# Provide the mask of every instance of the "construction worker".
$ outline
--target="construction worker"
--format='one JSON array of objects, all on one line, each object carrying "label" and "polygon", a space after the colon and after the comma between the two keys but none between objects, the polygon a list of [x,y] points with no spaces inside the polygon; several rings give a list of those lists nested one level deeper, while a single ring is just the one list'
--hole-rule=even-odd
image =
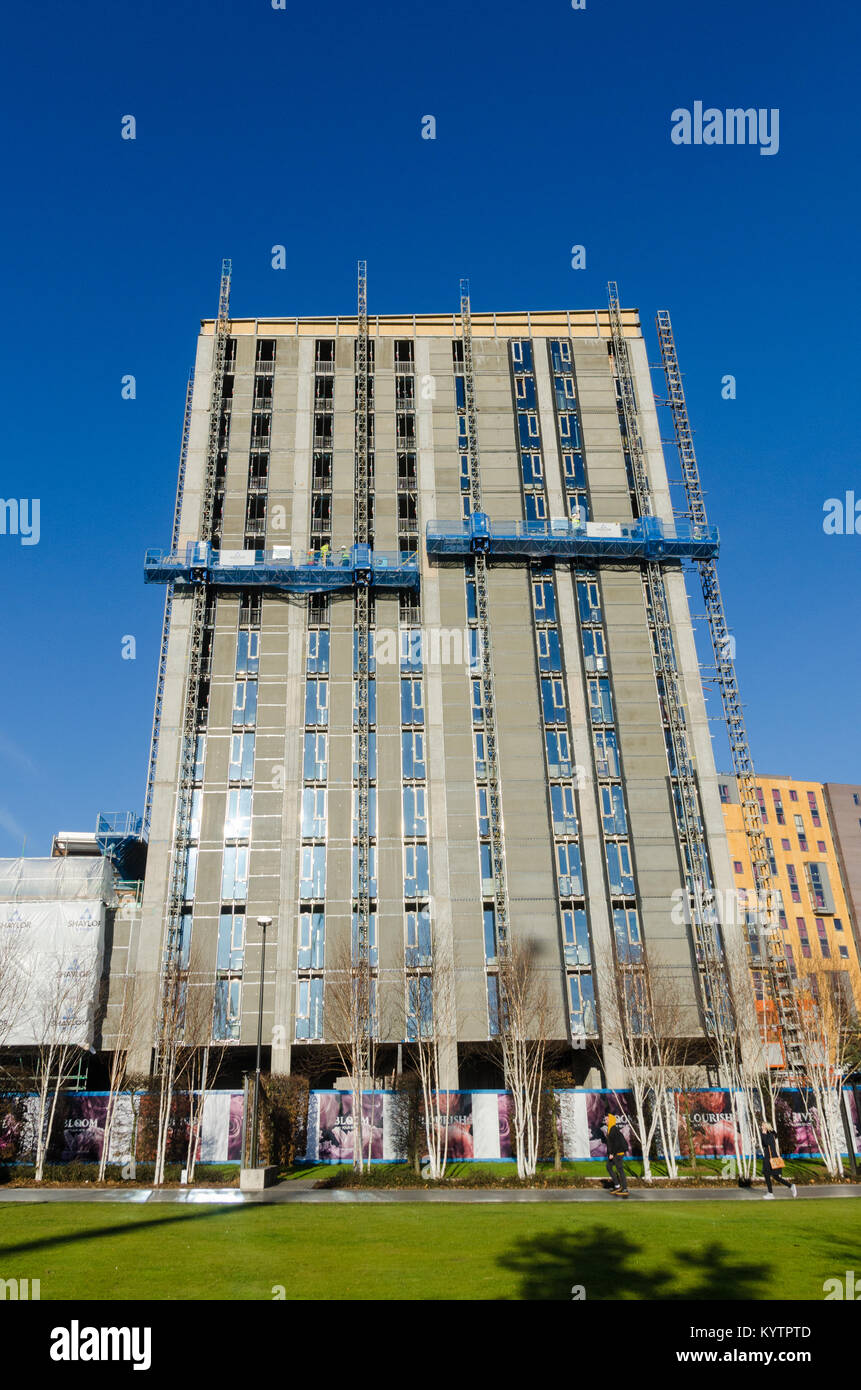
[{"label": "construction worker", "polygon": [[330,548],[328,541],[322,545],[320,553],[321,557],[321,563],[326,566]]}]

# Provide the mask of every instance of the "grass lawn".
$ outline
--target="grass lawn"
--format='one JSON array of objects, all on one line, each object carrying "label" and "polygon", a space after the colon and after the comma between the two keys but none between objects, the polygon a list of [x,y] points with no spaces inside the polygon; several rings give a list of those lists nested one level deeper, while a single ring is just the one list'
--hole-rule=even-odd
[{"label": "grass lawn", "polygon": [[861,1235],[861,1202],[853,1199],[773,1203],[638,1205],[608,1200],[607,1207],[538,1205],[249,1206],[245,1208],[52,1204],[0,1207],[0,1274],[41,1280],[41,1299],[272,1299],[274,1285],[285,1285],[287,1298],[322,1300],[570,1299],[572,1285],[584,1285],[587,1299],[820,1299],[824,1280],[856,1266]]}]

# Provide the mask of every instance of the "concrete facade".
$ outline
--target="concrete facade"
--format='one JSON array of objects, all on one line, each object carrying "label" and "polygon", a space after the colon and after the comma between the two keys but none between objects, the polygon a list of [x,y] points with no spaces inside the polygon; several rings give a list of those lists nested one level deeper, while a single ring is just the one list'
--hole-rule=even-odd
[{"label": "concrete facade", "polygon": [[824,789],[829,819],[851,918],[856,952],[861,960],[861,785],[826,783]]},{"label": "concrete facade", "polygon": [[[680,988],[691,1036],[701,1033],[698,986],[689,930],[672,909],[684,879],[640,567],[557,565],[491,565],[488,582],[511,931],[532,944],[550,985],[554,1037],[570,1047],[577,1079],[620,1078],[600,1020],[611,995],[620,921],[669,966]],[[410,933],[429,923],[437,956],[453,970],[454,992],[445,1026],[449,1081],[456,1085],[465,1053],[488,1039],[493,960],[487,949],[487,885],[482,878],[482,805],[469,656],[470,596],[464,564],[431,563],[423,545],[427,521],[459,523],[464,514],[462,419],[454,346],[462,333],[456,317],[371,318],[375,549],[416,552],[421,567],[421,597],[376,596],[375,912],[382,1037],[396,1045],[406,1037],[403,1002]],[[185,948],[193,970],[218,976],[232,1042],[248,1048],[256,1038],[261,916],[272,917],[265,971],[264,1036],[274,1068],[288,1070],[295,1051],[326,1043],[326,970],[349,943],[351,929],[353,601],[348,593],[324,601],[265,592],[256,610],[248,594],[219,591],[213,612],[203,757],[196,801],[196,868]],[[242,320],[230,325],[236,352],[225,382],[226,426],[213,544],[235,550],[290,544],[296,554],[328,542],[333,555],[353,542],[355,318],[335,320]],[[566,312],[472,316],[484,511],[495,521],[521,520],[530,506],[551,517],[572,515],[576,496],[594,521],[624,521],[632,518],[606,313]],[[165,931],[192,599],[179,591],[174,600],[136,971],[154,1001]],[[666,580],[715,887],[726,894],[733,880],[683,575],[669,565]],[[181,526],[182,540],[198,538],[210,403],[213,324],[205,321],[199,338]],[[634,310],[622,315],[632,354],[647,464],[659,516],[672,516],[644,340]],[[421,669],[411,673],[397,657],[399,635],[415,626],[426,633]],[[247,879],[240,896],[225,900],[225,855],[247,850]],[[421,723],[404,722],[404,681],[420,681]],[[310,681],[324,683],[327,724],[308,723]],[[236,718],[239,679],[255,686],[256,718]],[[325,768],[309,779],[308,735],[325,735]],[[553,591],[554,619],[543,618],[533,585],[541,569]],[[597,678],[607,681],[613,720],[595,725]],[[237,740],[253,734],[253,774],[237,774]],[[548,684],[562,692],[565,720],[547,725]],[[307,850],[321,850],[326,875],[309,891]],[[229,962],[224,953],[225,916],[244,918]],[[597,584],[599,619],[583,618],[583,584]],[[309,633],[327,633],[326,670],[310,654]],[[422,737],[422,771],[410,776],[406,759],[416,733]],[[598,734],[612,733],[619,767],[609,774]],[[411,849],[428,858],[427,883],[412,880]],[[250,827],[240,811],[238,835],[229,817],[250,791]],[[607,789],[619,788],[614,829],[608,830]],[[524,452],[534,449],[540,481],[528,480]],[[413,834],[405,818],[419,804],[423,812]],[[395,659],[383,656],[387,633],[393,634]],[[305,944],[322,926],[322,949]],[[310,834],[309,804],[320,812]]]}]

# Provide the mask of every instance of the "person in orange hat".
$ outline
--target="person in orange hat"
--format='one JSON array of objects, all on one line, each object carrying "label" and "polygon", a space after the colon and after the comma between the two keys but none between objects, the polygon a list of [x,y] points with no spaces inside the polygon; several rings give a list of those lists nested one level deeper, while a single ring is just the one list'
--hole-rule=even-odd
[{"label": "person in orange hat", "polygon": [[608,1155],[606,1166],[612,1182],[614,1195],[627,1198],[629,1194],[623,1160],[623,1156],[627,1151],[627,1144],[620,1127],[614,1114],[609,1113],[607,1119],[607,1147]]}]

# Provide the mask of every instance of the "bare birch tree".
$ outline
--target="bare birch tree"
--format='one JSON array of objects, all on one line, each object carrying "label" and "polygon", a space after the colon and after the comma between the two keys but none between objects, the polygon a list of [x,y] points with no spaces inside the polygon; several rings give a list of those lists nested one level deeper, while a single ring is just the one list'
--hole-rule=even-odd
[{"label": "bare birch tree", "polygon": [[153,1182],[155,1186],[162,1185],[164,1178],[175,1093],[181,1070],[186,1010],[190,971],[175,960],[167,964],[162,978],[157,1027],[157,1055],[158,1113]]},{"label": "bare birch tree", "polygon": [[539,1112],[550,1029],[550,1005],[545,973],[538,963],[536,949],[529,943],[515,940],[500,951],[498,973],[499,1008],[498,1029],[495,1043],[501,1058],[506,1088],[512,1097],[512,1127],[519,1179],[534,1176],[538,1162],[540,1117]]},{"label": "bare birch tree", "polygon": [[33,984],[33,1014],[37,1043],[37,1088],[35,1165],[34,1180],[42,1181],[59,1096],[73,1072],[75,1063],[86,1045],[84,1041],[94,1001],[94,980],[89,961],[80,961],[61,954],[39,960],[39,978]]},{"label": "bare birch tree", "polygon": [[618,1052],[625,1071],[626,1088],[631,1092],[632,1105],[627,1118],[640,1147],[645,1181],[651,1181],[650,1153],[658,1118],[658,1106],[648,1102],[655,1099],[656,1045],[650,986],[646,964],[639,952],[635,960],[623,957],[617,953],[606,960],[605,974],[614,980],[613,994],[604,1006],[604,1036]]},{"label": "bare birch tree", "polygon": [[753,984],[751,980],[747,946],[740,932],[727,932],[723,952],[707,961],[705,972],[706,990],[710,1006],[707,1010],[707,1041],[721,1084],[728,1091],[735,1165],[739,1178],[749,1183],[756,1173],[756,1149],[759,1131],[757,1120],[759,1114],[774,1113],[776,1077],[769,1067],[762,1022],[757,1011]]},{"label": "bare birch tree", "polygon": [[216,982],[214,977],[205,977],[190,981],[183,1034],[183,1062],[180,1068],[188,1090],[188,1136],[186,1166],[186,1177],[189,1184],[193,1183],[204,1116],[207,1092],[214,1087],[226,1055],[228,1044],[226,1040],[214,1038],[216,1010]]},{"label": "bare birch tree", "polygon": [[807,976],[798,981],[796,1000],[799,1045],[804,1073],[800,1089],[805,1117],[815,1132],[824,1163],[831,1176],[843,1175],[843,1136],[841,1113],[842,1091],[845,1079],[861,1064],[861,1022],[850,991],[844,989],[838,971],[825,971],[816,976]]},{"label": "bare birch tree", "polygon": [[104,1183],[119,1097],[127,1084],[130,1050],[134,1043],[141,1018],[140,997],[135,993],[134,978],[125,974],[122,978],[122,992],[115,1014],[115,1031],[110,1037],[114,1044],[110,1056],[108,1100],[106,1111],[103,1141],[97,1180]]},{"label": "bare birch tree", "polygon": [[645,1181],[652,1181],[651,1152],[657,1135],[671,1176],[675,1175],[678,1128],[675,1088],[682,1082],[689,1049],[687,1013],[674,970],[659,955],[628,946],[627,951],[618,950],[607,960],[605,974],[613,979],[614,992],[605,1009],[606,1036],[620,1055],[634,1106],[628,1120],[640,1146]]},{"label": "bare birch tree", "polygon": [[679,1118],[678,1097],[688,1078],[694,1046],[688,1008],[683,999],[679,978],[669,965],[653,952],[650,967],[653,1019],[656,1041],[655,1105],[657,1113],[657,1135],[660,1149],[664,1156],[669,1178],[678,1176],[677,1162]]},{"label": "bare birch tree", "polygon": [[23,934],[10,925],[0,924],[0,1049],[5,1048],[16,1033],[19,1023],[26,1018],[32,997],[32,983],[25,968],[25,947]]},{"label": "bare birch tree", "polygon": [[446,1041],[443,1035],[445,1023],[452,1013],[454,985],[452,970],[448,961],[443,959],[432,941],[429,952],[420,958],[421,964],[413,969],[407,961],[406,988],[406,1021],[407,1055],[421,1083],[422,1115],[430,1178],[437,1179],[444,1177],[448,1158],[449,1136],[449,1092],[442,1087],[445,1079],[443,1053]]},{"label": "bare birch tree", "polygon": [[355,958],[349,942],[345,941],[334,952],[331,967],[326,971],[324,1000],[325,1032],[334,1044],[351,1085],[353,1126],[353,1169],[360,1174],[364,1171],[365,1147],[364,1093],[374,1087],[379,1027],[377,1012],[377,978],[366,954]]}]

